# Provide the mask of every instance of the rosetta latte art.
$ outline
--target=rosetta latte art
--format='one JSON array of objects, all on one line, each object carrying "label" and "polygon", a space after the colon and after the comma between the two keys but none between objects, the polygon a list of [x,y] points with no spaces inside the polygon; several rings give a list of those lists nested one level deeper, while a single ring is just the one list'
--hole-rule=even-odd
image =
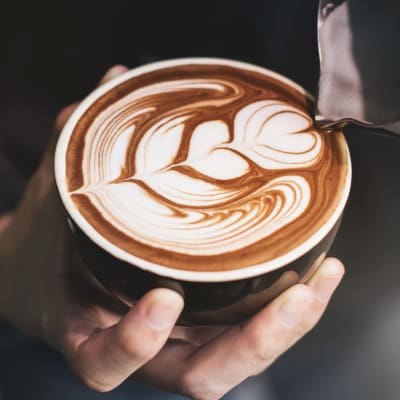
[{"label": "rosetta latte art", "polygon": [[320,163],[327,148],[322,134],[314,128],[312,120],[305,110],[295,104],[262,91],[257,91],[243,82],[218,76],[214,78],[186,78],[154,82],[135,89],[105,107],[93,120],[86,132],[81,161],[81,184],[69,192],[76,204],[82,198],[102,216],[103,221],[124,236],[144,245],[167,252],[197,256],[212,256],[239,251],[271,237],[303,216],[315,200],[315,189],[310,171]]},{"label": "rosetta latte art", "polygon": [[[201,113],[201,105],[197,100],[159,116],[157,101],[158,94],[191,90],[208,90],[223,93],[227,91],[224,82],[182,81],[156,84],[137,91],[118,101],[101,114],[87,133],[83,162],[84,186],[73,193],[85,193],[104,217],[120,230],[142,242],[171,250],[192,254],[218,254],[250,245],[296,219],[306,210],[310,201],[310,189],[306,179],[291,173],[290,169],[310,167],[317,160],[321,149],[321,139],[313,129],[310,117],[289,105],[275,100],[262,100],[246,105],[235,115],[232,133],[224,120],[204,120],[189,130],[185,129],[189,121]],[[287,175],[265,182],[256,187],[252,185],[236,185],[233,181],[271,169],[286,169]],[[143,117],[152,122],[140,136],[140,140],[133,150],[128,146],[136,132],[136,125]],[[133,174],[124,174],[127,164],[134,164]],[[176,161],[181,153],[186,153],[184,159]],[[217,95],[215,102],[216,107],[222,101]],[[214,104],[211,100],[206,103],[209,107]],[[186,145],[182,151],[182,142]]]}]

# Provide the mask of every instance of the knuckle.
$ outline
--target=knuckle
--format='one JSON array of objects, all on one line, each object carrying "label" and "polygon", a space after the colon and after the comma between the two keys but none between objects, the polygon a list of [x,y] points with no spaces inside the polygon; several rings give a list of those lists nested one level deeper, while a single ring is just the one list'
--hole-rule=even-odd
[{"label": "knuckle", "polygon": [[194,374],[189,371],[186,371],[180,378],[178,384],[178,391],[184,395],[193,398],[194,393],[194,389],[196,385],[196,381],[194,375]]},{"label": "knuckle", "polygon": [[300,328],[303,335],[310,331],[317,325],[320,320],[322,316],[322,311],[319,306],[313,307],[310,313],[308,313],[303,323]]},{"label": "knuckle", "polygon": [[320,316],[311,316],[306,319],[297,327],[293,330],[293,333],[291,338],[289,341],[288,346],[292,345],[306,335],[313,329],[314,329],[318,322],[320,318]]},{"label": "knuckle", "polygon": [[309,332],[316,326],[319,321],[320,317],[318,316],[314,316],[316,317],[311,317],[307,319],[302,327],[301,326],[300,334],[304,335]]},{"label": "knuckle", "polygon": [[316,323],[316,321],[310,316],[302,320],[301,323],[294,327],[292,329],[286,339],[286,341],[283,345],[283,351],[290,347],[295,343],[298,341],[312,330]]},{"label": "knuckle", "polygon": [[99,381],[88,375],[80,375],[80,378],[83,384],[89,388],[97,392],[103,393],[111,391],[115,387],[113,386],[107,385]]},{"label": "knuckle", "polygon": [[217,400],[221,398],[224,393],[217,393],[208,382],[209,380],[205,377],[199,377],[196,373],[191,371],[187,371],[180,379],[178,383],[178,392],[194,400]]},{"label": "knuckle", "polygon": [[252,377],[256,377],[261,374],[262,374],[267,370],[268,366],[264,366],[260,367],[253,371],[249,376]]},{"label": "knuckle", "polygon": [[267,340],[261,333],[257,332],[249,337],[251,352],[257,362],[265,363],[273,360],[276,356],[276,351],[277,343],[273,340]]},{"label": "knuckle", "polygon": [[123,353],[130,357],[131,358],[140,361],[150,358],[149,353],[149,352],[146,347],[148,346],[141,346],[136,343],[131,341],[132,342],[125,341],[120,344],[120,347]]},{"label": "knuckle", "polygon": [[137,340],[138,338],[134,335],[130,334],[130,332],[124,330],[118,333],[117,342],[119,347],[122,352],[123,353],[133,359],[141,361],[142,360],[146,360],[152,356],[152,350],[147,341],[148,340]]}]

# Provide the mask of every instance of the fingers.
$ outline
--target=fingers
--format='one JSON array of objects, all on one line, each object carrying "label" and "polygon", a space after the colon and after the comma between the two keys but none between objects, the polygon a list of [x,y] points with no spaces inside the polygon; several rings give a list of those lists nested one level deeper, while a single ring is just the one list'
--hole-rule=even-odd
[{"label": "fingers", "polygon": [[128,69],[126,66],[122,65],[115,65],[108,70],[100,81],[99,84],[99,86],[107,82],[124,73],[128,71]]},{"label": "fingers", "polygon": [[67,121],[72,114],[74,110],[78,107],[79,103],[75,103],[71,104],[66,107],[60,111],[56,118],[55,125],[55,130],[57,134],[59,134]]},{"label": "fingers", "polygon": [[186,342],[179,340],[169,340],[166,344],[156,356],[135,373],[134,378],[163,390],[180,394],[182,394],[182,378],[184,378],[186,369],[190,355],[198,350],[198,347]]},{"label": "fingers", "polygon": [[115,325],[97,333],[83,341],[79,332],[70,335],[68,340],[73,356],[69,358],[81,378],[89,387],[102,392],[110,390],[117,386],[144,364],[154,357],[165,344],[183,308],[183,299],[176,293],[166,289],[156,289],[146,294],[128,314]]},{"label": "fingers", "polygon": [[226,325],[211,325],[209,326],[205,325],[203,326],[176,326],[173,330],[170,336],[170,339],[179,340],[188,343],[192,344],[194,346],[202,346],[211,341],[216,337],[220,335],[224,332],[229,329],[230,326]]},{"label": "fingers", "polygon": [[225,393],[262,367],[267,367],[288,346],[288,342],[295,340],[293,331],[313,301],[313,294],[311,289],[304,285],[296,285],[288,290],[281,296],[267,307],[261,311],[243,326],[236,326],[196,353],[192,356],[181,383],[183,393],[196,399],[203,399],[212,400],[221,398]]},{"label": "fingers", "polygon": [[196,399],[209,400],[218,399],[249,376],[258,373],[267,367],[312,328],[320,318],[328,303],[344,272],[343,266],[337,260],[327,259],[311,279],[308,285],[300,284],[291,287],[268,306],[262,310],[244,325],[234,327],[214,340],[187,359],[184,372],[178,381],[178,391]]},{"label": "fingers", "polygon": [[338,285],[342,276],[343,276],[345,272],[343,264],[337,259],[333,258],[327,258],[321,265],[307,283],[313,290],[315,294],[317,301],[321,304],[325,304],[329,301],[332,294]]},{"label": "fingers", "polygon": [[0,215],[0,235],[4,232],[11,222],[13,217],[13,214],[11,213],[8,213]]},{"label": "fingers", "polygon": [[[190,354],[198,351],[199,346],[203,346],[230,328],[230,326],[218,325],[210,326],[195,326],[189,327],[179,326],[175,326],[166,344],[156,356],[135,373],[135,378],[143,382],[167,391],[180,393],[180,380],[184,375]],[[172,361],[175,368],[170,368]]]},{"label": "fingers", "polygon": [[339,284],[345,272],[343,264],[338,260],[334,258],[327,258],[320,266],[306,284],[313,290],[315,298],[311,308],[310,312],[305,315],[301,329],[305,330],[310,329],[317,324],[326,308],[333,293]]}]

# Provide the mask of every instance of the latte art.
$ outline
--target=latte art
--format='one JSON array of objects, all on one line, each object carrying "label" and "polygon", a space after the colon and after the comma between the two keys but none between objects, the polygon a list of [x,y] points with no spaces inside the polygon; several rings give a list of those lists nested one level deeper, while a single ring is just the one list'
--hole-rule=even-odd
[{"label": "latte art", "polygon": [[334,208],[337,202],[335,191],[343,180],[343,173],[336,164],[340,159],[337,137],[323,134],[315,128],[307,110],[307,98],[269,76],[225,66],[209,65],[184,65],[154,71],[121,84],[94,104],[72,134],[67,155],[67,175],[69,195],[83,217],[109,242],[138,257],[173,268],[193,270],[218,270],[239,268],[266,261],[291,249],[315,231]]}]

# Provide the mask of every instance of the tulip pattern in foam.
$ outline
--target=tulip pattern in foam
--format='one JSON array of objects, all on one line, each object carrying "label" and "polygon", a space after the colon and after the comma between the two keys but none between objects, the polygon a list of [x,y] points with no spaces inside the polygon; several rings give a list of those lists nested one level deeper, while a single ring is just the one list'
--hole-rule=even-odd
[{"label": "tulip pattern in foam", "polygon": [[84,194],[108,223],[136,241],[170,251],[193,255],[215,255],[241,249],[266,238],[301,217],[310,205],[312,196],[310,183],[301,171],[309,169],[320,160],[323,144],[320,133],[315,130],[311,119],[303,110],[288,102],[263,96],[247,96],[239,83],[221,78],[198,79],[193,78],[153,83],[135,90],[106,107],[93,121],[86,134],[82,162],[83,185],[71,192],[71,196]]}]

